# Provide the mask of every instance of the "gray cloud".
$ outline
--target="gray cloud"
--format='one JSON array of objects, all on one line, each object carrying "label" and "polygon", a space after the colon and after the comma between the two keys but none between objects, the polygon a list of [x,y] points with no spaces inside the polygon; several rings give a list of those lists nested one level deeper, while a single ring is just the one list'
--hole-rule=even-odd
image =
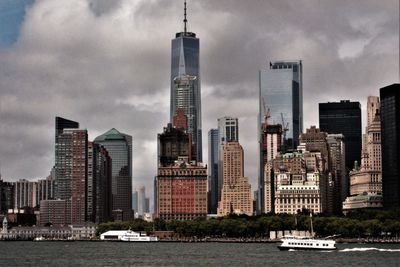
[{"label": "gray cloud", "polygon": [[[45,177],[54,163],[54,117],[57,115],[80,121],[82,128],[87,128],[91,139],[113,127],[134,136],[134,186],[145,185],[151,195],[156,166],[156,136],[168,122],[169,108],[170,41],[177,31],[182,31],[182,1],[159,0],[149,1],[132,1],[78,0],[62,1],[38,0],[28,9],[17,44],[0,50],[0,161],[3,178],[9,179]],[[365,103],[367,95],[377,95],[380,87],[398,81],[398,2],[394,0],[319,1],[315,0],[288,1],[189,0],[189,30],[197,33],[201,41],[201,64],[203,104],[203,145],[207,143],[207,130],[216,127],[216,118],[227,115],[236,116],[240,118],[240,139],[245,151],[245,171],[255,190],[257,175],[257,147],[256,124],[259,69],[266,67],[269,61],[280,59],[302,59],[304,66],[304,98],[305,126],[318,125],[318,102],[352,99]],[[207,158],[206,144],[203,157]]]}]

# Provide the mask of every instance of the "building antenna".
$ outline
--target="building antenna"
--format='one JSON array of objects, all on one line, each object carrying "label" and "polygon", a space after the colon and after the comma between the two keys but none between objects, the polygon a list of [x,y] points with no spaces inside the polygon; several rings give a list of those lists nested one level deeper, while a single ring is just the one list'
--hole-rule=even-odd
[{"label": "building antenna", "polygon": [[186,35],[187,31],[187,5],[186,0],[184,2],[184,21],[183,19],[184,25],[184,32]]}]

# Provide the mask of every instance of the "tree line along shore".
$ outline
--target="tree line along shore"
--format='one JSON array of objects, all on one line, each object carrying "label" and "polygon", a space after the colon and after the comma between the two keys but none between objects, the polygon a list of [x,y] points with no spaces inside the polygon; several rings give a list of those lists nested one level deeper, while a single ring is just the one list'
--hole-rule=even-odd
[{"label": "tree line along shore", "polygon": [[[119,221],[100,224],[97,228],[97,235],[110,230],[123,230],[130,229],[134,231],[144,231],[148,233],[158,231],[168,231],[173,233],[173,238],[177,240],[195,240],[214,241],[223,240],[266,241],[270,239],[270,232],[275,231],[295,230],[302,231],[310,231],[310,216],[306,210],[296,215],[284,214],[268,214],[256,216],[236,215],[229,215],[221,218],[199,219],[184,221],[173,220],[167,221],[156,219],[152,222],[148,222],[141,219],[137,219],[125,222]],[[400,209],[393,209],[391,210],[370,210],[349,212],[346,216],[335,216],[315,215],[312,217],[314,234],[319,237],[334,236],[338,236],[340,240],[349,242],[357,240],[370,241],[394,241],[399,242],[400,232]]]}]

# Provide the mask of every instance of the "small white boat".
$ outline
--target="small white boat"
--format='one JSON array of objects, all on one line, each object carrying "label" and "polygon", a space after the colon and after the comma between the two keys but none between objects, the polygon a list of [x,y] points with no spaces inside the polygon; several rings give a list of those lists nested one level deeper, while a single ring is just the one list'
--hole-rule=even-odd
[{"label": "small white boat", "polygon": [[312,214],[310,214],[310,219],[311,237],[285,236],[279,241],[283,242],[277,247],[281,250],[291,250],[289,249],[298,250],[336,250],[336,241],[328,238],[332,237],[323,238],[325,239],[320,239],[314,238],[312,219]]},{"label": "small white boat", "polygon": [[46,240],[43,236],[39,236],[37,237],[36,237],[32,240],[35,241],[42,241]]},{"label": "small white boat", "polygon": [[322,239],[318,239],[307,237],[286,236],[281,239],[282,243],[277,247],[281,250],[288,250],[292,249],[297,250],[335,250],[336,248],[336,241],[334,240]]},{"label": "small white boat", "polygon": [[123,241],[133,242],[152,241],[158,241],[158,238],[153,236],[148,236],[145,234],[140,233],[129,230],[127,232],[121,236],[120,240]]}]

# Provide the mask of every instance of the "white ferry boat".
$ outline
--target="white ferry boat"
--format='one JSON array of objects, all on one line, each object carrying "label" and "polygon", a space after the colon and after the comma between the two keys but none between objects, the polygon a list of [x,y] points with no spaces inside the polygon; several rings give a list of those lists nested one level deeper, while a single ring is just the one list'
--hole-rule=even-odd
[{"label": "white ferry boat", "polygon": [[113,230],[104,233],[100,235],[100,239],[106,241],[117,241],[134,242],[153,241],[158,241],[158,238],[153,236],[147,236],[146,234],[132,231],[133,230]]},{"label": "white ferry boat", "polygon": [[309,236],[302,237],[296,236],[285,236],[279,241],[283,242],[277,247],[281,250],[288,250],[292,249],[297,250],[336,250],[336,241],[328,238],[320,239],[313,238],[314,235],[313,230],[312,215],[310,212],[310,219],[311,237]]},{"label": "white ferry boat", "polygon": [[318,239],[307,237],[286,236],[281,239],[282,243],[277,247],[281,250],[287,250],[291,249],[298,250],[335,250],[336,248],[336,241],[334,240],[322,239]]},{"label": "white ferry boat", "polygon": [[120,240],[123,241],[137,242],[138,241],[158,241],[158,238],[153,236],[148,236],[145,234],[140,233],[131,231],[132,230],[128,230],[121,238]]}]

